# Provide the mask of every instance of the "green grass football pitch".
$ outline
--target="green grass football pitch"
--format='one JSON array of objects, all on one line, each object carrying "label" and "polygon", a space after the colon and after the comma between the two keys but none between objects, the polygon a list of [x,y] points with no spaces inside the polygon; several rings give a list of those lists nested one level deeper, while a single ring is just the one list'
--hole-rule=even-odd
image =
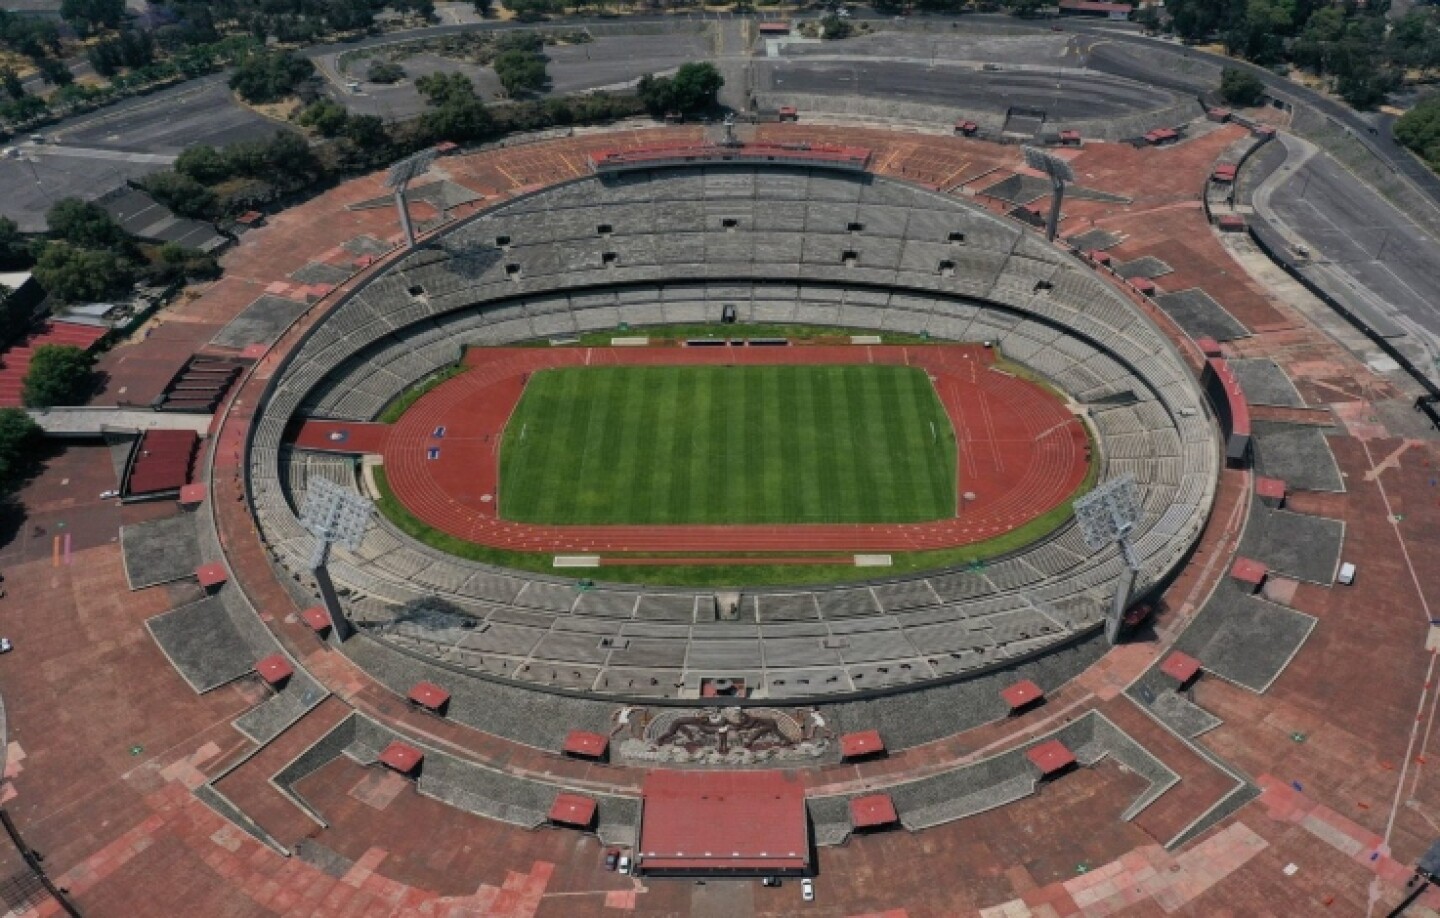
[{"label": "green grass football pitch", "polygon": [[956,444],[951,424],[925,372],[915,368],[871,365],[718,366],[558,368],[533,374],[507,426],[502,440],[499,509],[504,519],[541,524],[756,524],[917,522],[954,516],[956,500]]}]

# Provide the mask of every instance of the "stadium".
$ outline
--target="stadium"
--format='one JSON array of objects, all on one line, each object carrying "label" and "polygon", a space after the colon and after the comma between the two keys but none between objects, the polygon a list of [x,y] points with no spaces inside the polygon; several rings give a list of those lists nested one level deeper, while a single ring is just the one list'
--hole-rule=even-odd
[{"label": "stadium", "polygon": [[[1223,111],[1167,92],[1102,138],[984,128],[800,112],[740,125],[637,122],[538,132],[475,148],[433,148],[255,219],[224,258],[225,275],[102,362],[115,405],[51,411],[49,433],[75,439],[29,488],[6,572],[18,652],[5,658],[5,761],[0,896],[16,914],[710,915],[979,916],[1298,914],[1440,907],[1422,856],[1434,839],[1426,772],[1436,654],[1424,571],[1440,561],[1435,446],[1405,351],[1286,260],[1261,190],[1280,170],[1273,111]],[[121,501],[97,510],[71,494],[119,480]]]}]

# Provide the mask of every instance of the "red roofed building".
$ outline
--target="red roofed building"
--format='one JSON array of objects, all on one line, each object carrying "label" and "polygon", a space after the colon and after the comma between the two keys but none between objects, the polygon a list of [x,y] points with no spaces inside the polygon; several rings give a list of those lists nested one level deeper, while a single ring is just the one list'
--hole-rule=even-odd
[{"label": "red roofed building", "polygon": [[1238,165],[1233,163],[1224,163],[1216,166],[1213,171],[1211,176],[1212,180],[1218,183],[1233,183],[1236,179],[1238,171]]},{"label": "red roofed building", "polygon": [[798,121],[798,111],[796,107],[792,106],[781,106],[778,110],[778,116],[780,121]]},{"label": "red roofed building", "polygon": [[840,738],[840,742],[842,758],[848,760],[882,754],[886,751],[884,743],[877,730],[864,731],[845,734]]},{"label": "red roofed building", "polygon": [[196,569],[196,577],[202,587],[207,590],[224,584],[228,579],[224,565],[219,562],[209,562]]},{"label": "red roofed building", "polygon": [[1287,486],[1285,481],[1276,478],[1260,476],[1255,479],[1255,493],[1267,507],[1278,508],[1284,505],[1287,494]]},{"label": "red roofed building", "polygon": [[1129,278],[1128,282],[1131,287],[1137,291],[1147,296],[1155,295],[1156,290],[1156,286],[1152,280],[1141,276]]},{"label": "red roofed building", "polygon": [[414,686],[407,697],[411,703],[436,713],[442,713],[450,698],[450,693],[436,684],[427,681],[422,681]]},{"label": "red roofed building", "polygon": [[1157,128],[1145,134],[1144,138],[1148,144],[1155,146],[1177,142],[1180,137],[1179,133],[1171,128]]},{"label": "red roofed building", "polygon": [[1077,146],[1081,144],[1082,140],[1082,135],[1078,130],[1069,129],[1060,131],[1059,135],[1059,139],[1062,145],[1073,146]]},{"label": "red roofed building", "polygon": [[567,793],[560,793],[556,797],[548,813],[548,820],[553,823],[587,828],[593,824],[597,808],[596,800],[582,795]]},{"label": "red roofed building", "polygon": [[206,484],[201,483],[184,485],[180,490],[179,497],[179,503],[185,508],[193,508],[204,502],[207,492]]},{"label": "red roofed building", "polygon": [[978,130],[978,124],[972,120],[961,120],[956,122],[955,127],[955,132],[964,136],[973,136]]},{"label": "red roofed building", "polygon": [[1075,764],[1076,760],[1074,755],[1060,740],[1051,740],[1035,745],[1026,751],[1026,758],[1039,769],[1042,777],[1053,775]]},{"label": "red roofed building", "polygon": [[602,734],[578,730],[572,730],[567,735],[561,750],[566,754],[577,757],[600,760],[605,757],[608,747],[608,738]]},{"label": "red roofed building", "polygon": [[1198,675],[1201,669],[1201,664],[1194,657],[1179,651],[1173,651],[1160,666],[1162,672],[1176,681],[1182,688]]},{"label": "red roofed building", "polygon": [[644,778],[642,816],[636,859],[637,872],[648,875],[695,876],[747,876],[802,875],[809,871],[810,837],[803,785],[791,774],[775,770],[743,772],[731,771],[702,772],[659,769],[648,772]]},{"label": "red roofed building", "polygon": [[310,629],[318,634],[322,634],[333,626],[328,612],[323,607],[314,606],[306,609],[301,613],[301,618]]},{"label": "red roofed building", "polygon": [[382,752],[379,758],[380,763],[401,774],[410,775],[423,762],[424,755],[418,748],[398,741],[392,741]]},{"label": "red roofed building", "polygon": [[1254,591],[1258,591],[1265,581],[1268,571],[1267,565],[1257,560],[1244,557],[1237,557],[1230,571],[1231,578]]},{"label": "red roofed building", "polygon": [[1022,680],[1003,689],[1000,694],[1009,707],[1013,714],[1037,702],[1043,698],[1043,691],[1037,684],[1030,680]]},{"label": "red roofed building", "polygon": [[852,799],[849,804],[852,825],[856,830],[880,828],[896,824],[899,820],[892,798],[888,794],[880,793]]},{"label": "red roofed building", "polygon": [[1217,221],[1217,225],[1222,232],[1244,232],[1246,228],[1246,222],[1243,216],[1236,214],[1227,214],[1219,217]]},{"label": "red roofed building", "polygon": [[788,20],[773,20],[769,21],[761,22],[758,29],[759,33],[762,37],[769,37],[789,35],[791,31],[791,26]]},{"label": "red roofed building", "polygon": [[293,667],[283,654],[273,654],[259,660],[255,665],[255,670],[265,682],[273,687],[278,687],[293,675],[294,671]]},{"label": "red roofed building", "polygon": [[142,435],[134,450],[127,470],[122,491],[126,496],[179,494],[180,489],[190,482],[192,468],[199,441],[198,435],[193,431],[181,430],[149,430]]}]

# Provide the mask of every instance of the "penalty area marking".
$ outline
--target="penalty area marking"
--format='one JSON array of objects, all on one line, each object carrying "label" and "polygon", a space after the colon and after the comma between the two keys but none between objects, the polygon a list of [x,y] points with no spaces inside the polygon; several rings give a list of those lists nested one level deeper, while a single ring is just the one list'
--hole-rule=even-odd
[{"label": "penalty area marking", "polygon": [[598,568],[601,563],[601,557],[597,555],[556,555],[553,559],[553,568]]},{"label": "penalty area marking", "polygon": [[859,554],[854,556],[854,563],[856,567],[889,567],[893,565],[893,560],[891,555],[887,554]]}]

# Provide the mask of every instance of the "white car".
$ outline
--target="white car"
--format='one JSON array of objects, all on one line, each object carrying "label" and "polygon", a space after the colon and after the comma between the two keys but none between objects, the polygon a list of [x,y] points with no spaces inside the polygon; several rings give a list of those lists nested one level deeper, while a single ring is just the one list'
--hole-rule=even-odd
[{"label": "white car", "polygon": [[621,874],[631,874],[632,864],[631,859],[629,855],[621,855],[618,864],[618,872]]},{"label": "white car", "polygon": [[804,878],[801,882],[802,900],[806,902],[812,902],[815,898],[815,892],[813,880],[809,878]]}]

